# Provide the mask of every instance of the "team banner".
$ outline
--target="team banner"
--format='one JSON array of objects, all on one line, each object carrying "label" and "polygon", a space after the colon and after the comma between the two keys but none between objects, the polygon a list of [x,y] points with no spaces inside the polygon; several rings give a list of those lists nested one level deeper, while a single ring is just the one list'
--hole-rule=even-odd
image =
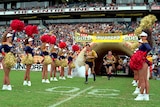
[{"label": "team banner", "polygon": [[80,33],[75,32],[75,41],[78,42],[105,42],[112,43],[123,42],[128,41],[132,42],[136,42],[138,41],[138,37],[133,35],[134,34],[124,35],[120,34],[122,33],[110,33],[98,34],[100,33],[94,34]]},{"label": "team banner", "polygon": [[119,43],[123,45],[125,47],[131,50],[132,51],[134,51],[138,46],[138,36],[135,36],[132,32],[131,34],[123,35],[120,33],[107,33],[101,34],[97,33],[93,34],[81,33],[75,32],[75,36],[74,38],[76,42],[88,42],[103,43]]}]

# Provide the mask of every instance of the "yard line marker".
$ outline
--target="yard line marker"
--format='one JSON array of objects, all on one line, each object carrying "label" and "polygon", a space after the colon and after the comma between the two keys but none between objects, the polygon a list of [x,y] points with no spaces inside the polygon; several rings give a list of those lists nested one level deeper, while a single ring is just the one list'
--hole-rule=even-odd
[{"label": "yard line marker", "polygon": [[85,89],[73,95],[72,96],[58,102],[48,107],[55,107],[61,104],[74,98],[87,91],[93,88],[93,86],[90,87]]}]

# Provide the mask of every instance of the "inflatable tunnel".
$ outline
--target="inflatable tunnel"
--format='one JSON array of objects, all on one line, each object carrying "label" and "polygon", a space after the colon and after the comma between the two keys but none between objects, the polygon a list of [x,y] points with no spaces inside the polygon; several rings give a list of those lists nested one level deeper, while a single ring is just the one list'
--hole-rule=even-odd
[{"label": "inflatable tunnel", "polygon": [[[98,57],[95,61],[95,71],[97,75],[98,73],[98,76],[101,72],[101,68],[103,65],[103,57],[107,54],[109,50],[111,50],[113,54],[120,55],[124,55],[131,56],[136,48],[138,47],[138,37],[134,36],[123,35],[122,37],[122,41],[120,42],[91,42],[90,44],[93,50],[95,50],[98,56]],[[85,51],[85,47],[80,53],[77,58],[76,61],[77,65],[80,66],[84,66],[84,56],[83,56]]]},{"label": "inflatable tunnel", "polygon": [[96,74],[100,74],[100,71],[103,64],[103,59],[104,55],[106,55],[107,54],[109,50],[111,50],[113,54],[120,55],[124,55],[131,56],[132,55],[132,51],[126,48],[123,44],[119,43],[99,43],[95,44],[95,45],[92,49],[96,51],[98,55],[98,57],[95,61],[95,66],[96,64],[95,69]]}]

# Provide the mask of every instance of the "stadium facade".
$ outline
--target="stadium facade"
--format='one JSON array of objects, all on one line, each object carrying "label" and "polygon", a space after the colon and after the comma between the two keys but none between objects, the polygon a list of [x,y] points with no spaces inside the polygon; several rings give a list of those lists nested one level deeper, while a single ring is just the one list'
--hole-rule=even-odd
[{"label": "stadium facade", "polygon": [[1,17],[0,25],[9,25],[10,21],[14,19],[19,19],[24,20],[25,23],[30,24],[35,24],[39,25],[39,24],[60,23],[68,23],[87,22],[125,22],[138,21],[144,16],[148,14],[152,14],[156,15],[159,20],[160,16],[158,14],[158,13],[160,9],[160,0],[53,0],[31,0],[1,0],[0,3],[0,19]]}]

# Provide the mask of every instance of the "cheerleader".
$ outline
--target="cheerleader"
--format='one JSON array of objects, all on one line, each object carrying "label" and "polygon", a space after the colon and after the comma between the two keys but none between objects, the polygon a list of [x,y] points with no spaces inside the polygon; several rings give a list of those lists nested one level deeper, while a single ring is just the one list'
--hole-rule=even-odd
[{"label": "cheerleader", "polygon": [[[150,42],[152,42],[151,39],[152,41],[151,36],[151,32],[148,30],[143,31],[140,35],[140,36],[143,42],[141,45],[140,47],[139,45],[139,51],[138,51],[134,54],[132,56],[130,62],[130,66],[133,70],[137,70],[138,72],[139,77],[140,89],[140,94],[138,94],[138,96],[133,100],[144,100],[148,101],[149,99],[149,80],[148,75],[149,75],[148,71],[148,67],[150,64],[150,63],[147,59],[146,57],[148,52],[151,50],[152,43]],[[144,92],[145,89],[145,94]]]},{"label": "cheerleader", "polygon": [[49,49],[49,44],[47,43],[42,43],[41,49],[42,53],[41,53],[44,58],[42,62],[43,63],[42,74],[42,83],[50,83],[50,81],[48,79],[48,65],[52,63],[52,60],[50,56],[49,55],[49,51],[48,53]]},{"label": "cheerleader", "polygon": [[67,63],[66,58],[67,54],[66,56],[66,50],[64,48],[59,54],[59,58],[61,65],[60,64],[61,70],[60,71],[60,75],[59,79],[66,80],[65,76],[64,75],[64,67],[67,67]]},{"label": "cheerleader", "polygon": [[106,55],[105,56],[103,59],[106,70],[106,72],[108,76],[108,80],[110,80],[111,75],[113,67],[113,65],[116,61],[116,58],[112,55],[112,51],[108,51],[108,54]]},{"label": "cheerleader", "polygon": [[9,75],[12,67],[14,66],[16,62],[16,58],[14,56],[12,51],[13,47],[12,43],[14,39],[15,35],[15,34],[16,33],[12,34],[7,31],[7,32],[4,33],[2,39],[2,45],[0,47],[0,54],[1,52],[3,57],[2,64],[4,72],[4,77],[2,90],[12,90],[12,88],[10,84],[10,79]]},{"label": "cheerleader", "polygon": [[[50,55],[52,59],[51,69],[50,74],[50,81],[58,81],[58,79],[56,77],[56,67],[60,66],[59,65],[58,54],[57,53],[58,47],[55,45],[53,45],[50,52],[51,54]],[[52,74],[54,73],[54,79],[52,75]]]},{"label": "cheerleader", "polygon": [[91,73],[92,73],[94,77],[94,82],[96,80],[95,76],[96,76],[94,69],[94,59],[98,57],[97,54],[94,50],[93,51],[88,43],[86,46],[86,51],[84,55],[86,60],[85,61],[85,78],[86,76],[85,84],[88,84],[88,73],[89,67],[91,69]]},{"label": "cheerleader", "polygon": [[[137,70],[133,70],[134,74],[134,78],[132,82],[133,86],[137,86],[138,84],[138,74]],[[142,39],[140,39],[139,41],[138,39],[139,46],[143,43]],[[134,52],[135,54],[137,50],[138,52],[138,48],[136,48]]]},{"label": "cheerleader", "polygon": [[25,40],[25,44],[26,46],[24,50],[26,54],[26,56],[24,56],[23,60],[22,58],[22,63],[26,65],[26,72],[25,72],[23,85],[26,85],[31,86],[30,75],[30,69],[32,65],[34,62],[33,56],[34,56],[32,45],[33,44],[33,40],[34,39],[30,38]]},{"label": "cheerleader", "polygon": [[[140,85],[138,71],[137,70],[133,70],[134,74],[134,78],[133,83],[132,81],[133,86],[137,86],[134,92],[133,91],[133,95],[136,95],[140,93]],[[139,42],[139,45],[140,47],[143,42],[141,38],[138,42]],[[135,49],[134,53],[136,53],[136,51],[140,50],[138,49],[139,48]]]},{"label": "cheerleader", "polygon": [[67,78],[72,78],[71,72],[72,74],[72,68],[75,68],[74,61],[73,63],[74,57],[74,53],[71,51],[69,51],[68,56],[68,74]]}]

